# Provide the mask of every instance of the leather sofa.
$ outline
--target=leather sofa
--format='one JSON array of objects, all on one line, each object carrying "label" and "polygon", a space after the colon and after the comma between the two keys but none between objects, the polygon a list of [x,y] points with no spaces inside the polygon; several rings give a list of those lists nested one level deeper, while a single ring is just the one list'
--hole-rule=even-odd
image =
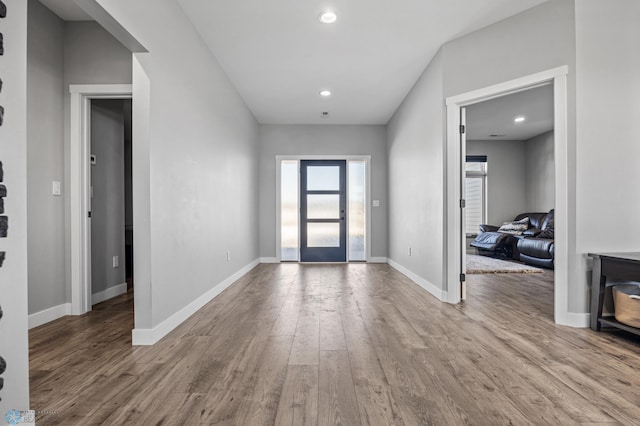
[{"label": "leather sofa", "polygon": [[519,254],[519,260],[531,265],[554,269],[554,212],[553,208],[550,212],[539,218],[535,222],[530,216],[530,227],[517,242]]},{"label": "leather sofa", "polygon": [[513,221],[518,221],[529,217],[528,228],[520,235],[507,234],[499,231],[499,227],[491,225],[480,225],[480,233],[470,245],[478,249],[479,254],[516,260],[532,265],[553,269],[554,265],[554,209],[546,213],[535,212],[519,214]]}]

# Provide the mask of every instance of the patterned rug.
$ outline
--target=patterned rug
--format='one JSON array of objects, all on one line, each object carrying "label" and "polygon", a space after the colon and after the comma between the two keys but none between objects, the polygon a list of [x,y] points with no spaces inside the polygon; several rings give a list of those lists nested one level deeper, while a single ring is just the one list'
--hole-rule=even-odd
[{"label": "patterned rug", "polygon": [[514,262],[506,261],[485,256],[471,254],[467,254],[466,259],[466,273],[471,274],[509,273],[542,273],[543,269],[536,267]]}]

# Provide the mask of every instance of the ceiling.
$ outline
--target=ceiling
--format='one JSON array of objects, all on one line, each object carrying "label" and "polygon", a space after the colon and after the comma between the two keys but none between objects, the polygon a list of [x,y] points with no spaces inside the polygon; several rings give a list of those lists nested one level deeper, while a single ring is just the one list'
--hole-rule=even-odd
[{"label": "ceiling", "polygon": [[[386,124],[434,55],[445,42],[486,26],[542,3],[547,0],[395,0],[233,0],[177,0],[260,123],[271,124]],[[83,20],[89,18],[70,0],[39,0],[65,20]],[[337,21],[332,24],[320,24],[318,17],[327,8],[337,12]],[[333,94],[327,98],[320,97],[319,90],[330,89]],[[325,110],[329,117],[321,118]]]},{"label": "ceiling", "polygon": [[72,0],[41,0],[39,1],[52,11],[62,19],[66,21],[81,21],[94,20],[85,12]]},{"label": "ceiling", "polygon": [[[543,86],[519,92],[469,106],[466,110],[467,140],[526,140],[554,129],[553,84],[548,84]],[[521,122],[514,122],[515,118],[520,116],[526,119]]]}]

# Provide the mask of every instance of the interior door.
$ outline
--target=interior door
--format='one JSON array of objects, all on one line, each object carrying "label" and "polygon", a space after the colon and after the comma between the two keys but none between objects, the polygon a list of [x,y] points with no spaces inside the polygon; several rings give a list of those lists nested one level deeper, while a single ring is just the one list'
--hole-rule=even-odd
[{"label": "interior door", "polygon": [[305,262],[346,262],[346,160],[300,160],[300,261]]},{"label": "interior door", "polygon": [[460,207],[460,226],[461,232],[460,234],[462,239],[461,243],[460,262],[460,291],[461,299],[466,301],[466,217],[466,213],[465,209],[466,205],[466,108],[460,108],[460,151],[461,155],[460,160],[461,180],[460,190],[461,198]]}]

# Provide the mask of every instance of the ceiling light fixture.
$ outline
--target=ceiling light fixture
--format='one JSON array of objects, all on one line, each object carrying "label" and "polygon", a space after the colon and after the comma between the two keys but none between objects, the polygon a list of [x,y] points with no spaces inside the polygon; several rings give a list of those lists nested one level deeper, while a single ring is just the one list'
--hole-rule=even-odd
[{"label": "ceiling light fixture", "polygon": [[322,90],[318,93],[322,96],[325,97],[329,97],[331,95],[331,91],[327,90]]},{"label": "ceiling light fixture", "polygon": [[518,123],[523,122],[525,121],[525,117],[523,116],[517,116],[519,117],[515,117],[514,122]]},{"label": "ceiling light fixture", "polygon": [[321,14],[319,18],[320,22],[327,24],[332,23],[336,21],[337,17],[336,13],[330,10],[327,10]]}]

